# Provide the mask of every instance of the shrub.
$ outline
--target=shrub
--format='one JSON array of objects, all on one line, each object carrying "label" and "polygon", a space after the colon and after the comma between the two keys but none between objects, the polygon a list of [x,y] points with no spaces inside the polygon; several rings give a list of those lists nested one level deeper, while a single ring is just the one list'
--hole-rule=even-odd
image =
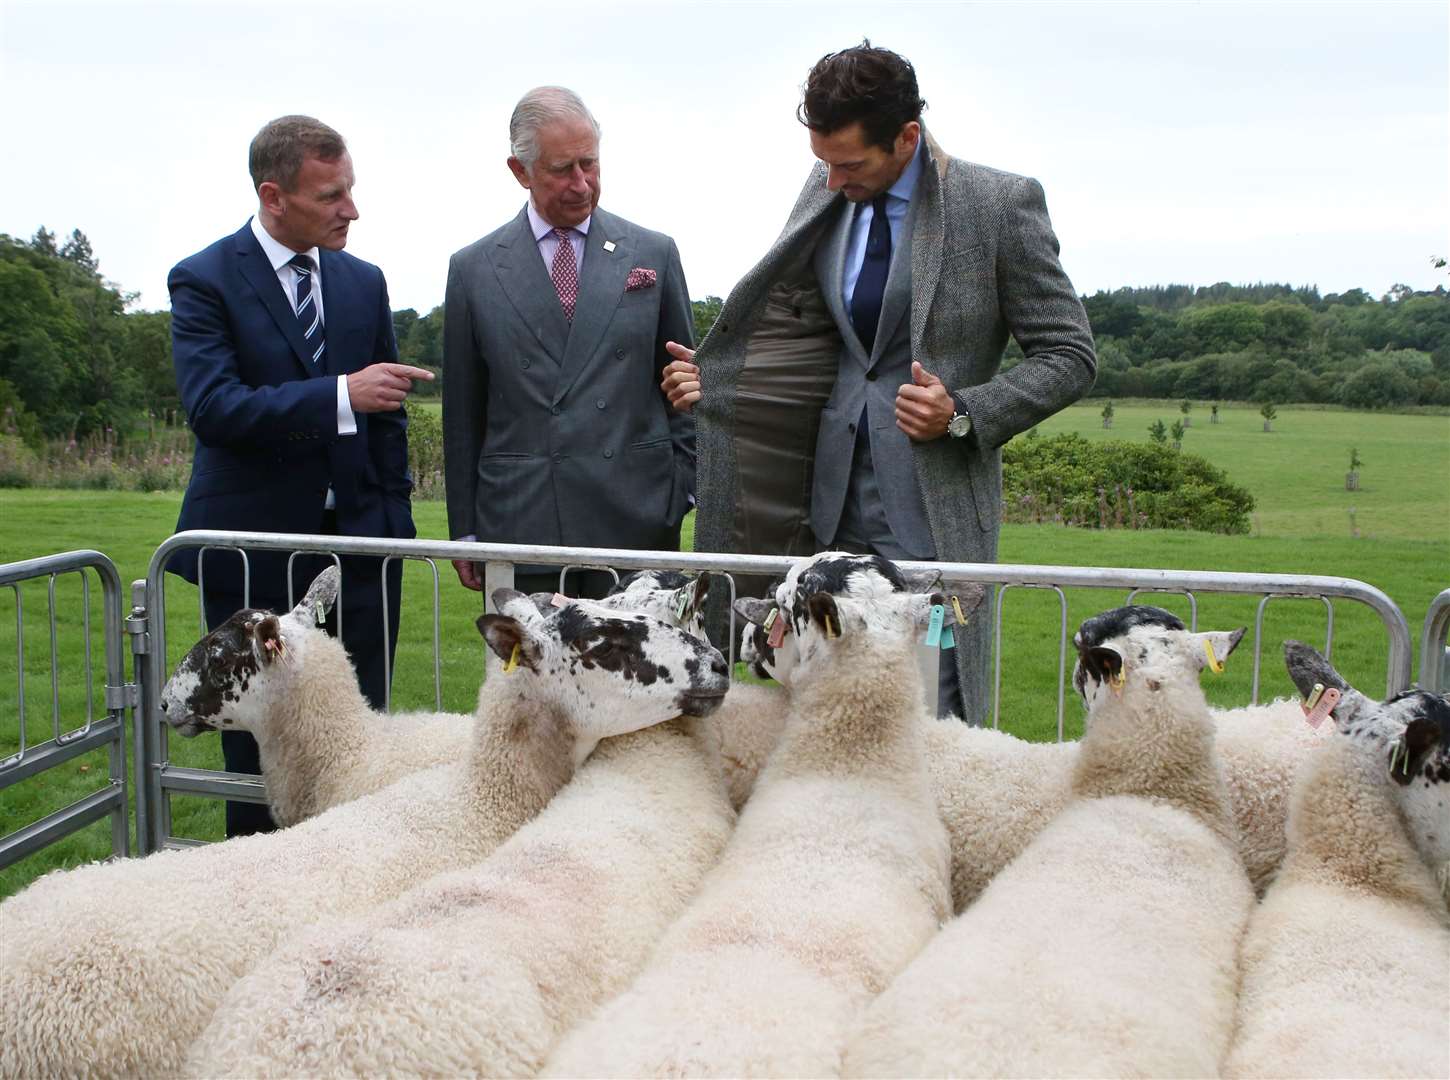
[{"label": "shrub", "polygon": [[33,486],[38,463],[34,452],[17,435],[0,433],[0,488],[24,488]]},{"label": "shrub", "polygon": [[440,417],[434,409],[416,407],[408,411],[408,437],[409,465],[414,485],[413,497],[420,499],[437,499],[443,496],[443,436]]},{"label": "shrub", "polygon": [[1075,433],[1031,440],[1013,440],[1004,449],[1004,519],[1010,522],[1054,522],[1086,528],[1184,529],[1235,534],[1248,534],[1254,499],[1246,490],[1230,482],[1224,472],[1197,455],[1177,452],[1167,446],[1112,440],[1092,443]]}]

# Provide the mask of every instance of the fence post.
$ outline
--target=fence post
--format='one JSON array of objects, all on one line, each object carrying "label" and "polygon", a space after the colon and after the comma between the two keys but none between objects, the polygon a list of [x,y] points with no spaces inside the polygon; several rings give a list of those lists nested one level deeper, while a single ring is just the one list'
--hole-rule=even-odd
[{"label": "fence post", "polygon": [[133,785],[136,820],[136,847],[139,855],[146,855],[155,850],[151,829],[151,808],[150,763],[152,759],[147,746],[149,708],[152,697],[150,673],[155,658],[152,652],[146,598],[146,579],[136,579],[131,582],[131,609],[125,621],[125,631],[130,638],[133,667],[133,679],[137,692],[132,715],[133,759],[136,774]]}]

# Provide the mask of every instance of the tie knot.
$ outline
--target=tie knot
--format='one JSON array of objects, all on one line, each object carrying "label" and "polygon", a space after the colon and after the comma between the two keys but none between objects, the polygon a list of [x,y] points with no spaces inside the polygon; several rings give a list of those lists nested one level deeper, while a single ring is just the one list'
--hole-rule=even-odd
[{"label": "tie knot", "polygon": [[573,230],[569,228],[559,228],[555,227],[553,231],[557,238],[562,242],[568,242]]},{"label": "tie knot", "polygon": [[886,212],[888,194],[883,192],[874,198],[872,204],[874,213],[884,215]]},{"label": "tie knot", "polygon": [[310,274],[313,270],[313,262],[310,256],[303,254],[296,254],[289,260],[289,264],[299,273],[304,274]]}]

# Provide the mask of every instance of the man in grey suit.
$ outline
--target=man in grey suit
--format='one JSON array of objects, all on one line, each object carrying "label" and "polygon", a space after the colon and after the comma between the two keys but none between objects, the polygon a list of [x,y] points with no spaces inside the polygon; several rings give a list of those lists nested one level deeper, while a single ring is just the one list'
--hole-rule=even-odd
[{"label": "man in grey suit", "polygon": [[[674,406],[698,415],[700,456],[696,550],[796,553],[832,548],[917,560],[994,562],[1001,516],[1001,445],[1083,395],[1093,383],[1096,359],[1085,311],[1061,266],[1041,187],[1036,181],[948,157],[925,130],[915,72],[906,58],[868,43],[824,57],[811,69],[799,111],[818,161],[774,247],[734,288],[697,356],[680,347],[661,384]],[[956,635],[955,663],[943,662],[939,709],[980,724],[987,706],[990,611],[983,608]],[[999,369],[1009,334],[1020,344],[1026,359],[1005,373]],[[763,444],[771,429],[785,432],[786,449]]]},{"label": "man in grey suit", "polygon": [[[446,496],[451,538],[491,542],[678,550],[681,524],[694,492],[694,419],[670,408],[658,385],[669,358],[665,342],[693,343],[692,314],[677,248],[671,239],[599,210],[599,126],[577,95],[561,87],[540,87],[522,97],[511,116],[509,168],[530,199],[512,221],[451,257],[445,304],[443,416]],[[517,567],[516,582],[523,591],[551,590],[557,586],[557,568]],[[477,591],[483,585],[477,564],[454,561],[462,584]],[[608,589],[608,575],[593,574],[575,591],[598,596]]]}]

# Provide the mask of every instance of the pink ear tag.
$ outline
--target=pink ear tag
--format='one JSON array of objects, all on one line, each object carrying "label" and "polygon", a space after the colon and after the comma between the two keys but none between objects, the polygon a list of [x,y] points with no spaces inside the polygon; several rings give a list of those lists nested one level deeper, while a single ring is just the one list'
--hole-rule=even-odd
[{"label": "pink ear tag", "polygon": [[550,601],[551,605],[558,608],[563,608],[570,602],[569,598],[560,593],[555,592]]},{"label": "pink ear tag", "polygon": [[772,648],[778,648],[782,645],[786,630],[786,619],[778,614],[778,609],[772,609],[772,615],[775,616],[771,621],[767,643]]},{"label": "pink ear tag", "polygon": [[1310,694],[1310,698],[1304,705],[1306,722],[1316,729],[1330,714],[1341,698],[1341,692],[1333,687],[1324,688],[1311,706],[1308,701],[1314,699],[1314,694]]}]

